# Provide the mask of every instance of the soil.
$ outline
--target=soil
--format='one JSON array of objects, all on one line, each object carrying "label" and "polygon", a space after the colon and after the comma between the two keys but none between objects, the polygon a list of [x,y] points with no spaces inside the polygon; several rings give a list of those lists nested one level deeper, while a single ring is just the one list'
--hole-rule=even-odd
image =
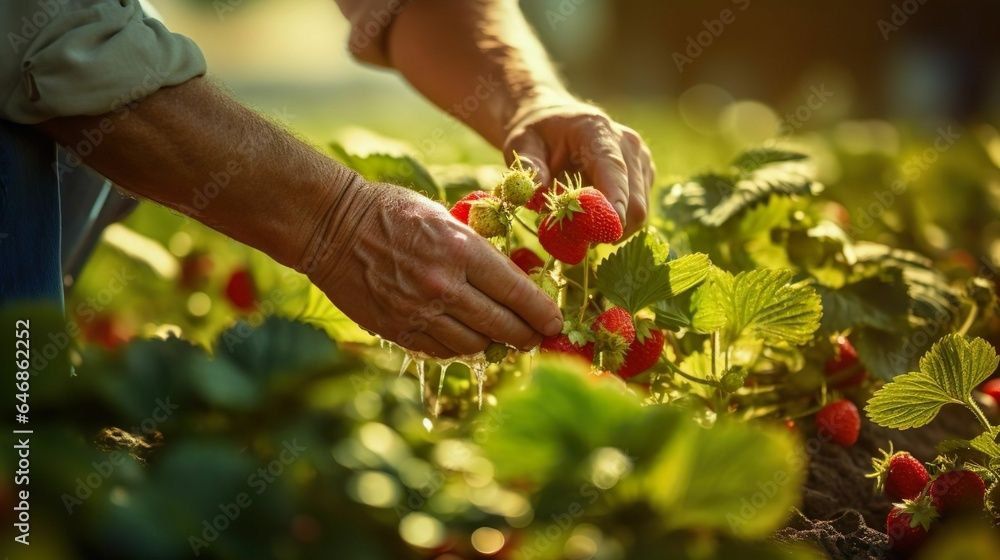
[{"label": "soil", "polygon": [[[945,438],[971,438],[978,434],[976,420],[966,411],[956,407],[945,407],[935,421],[920,429],[901,431],[886,429],[864,420],[858,442],[852,448],[844,448],[812,435],[805,443],[810,461],[802,505],[786,527],[777,534],[777,540],[788,542],[807,542],[816,545],[834,560],[881,560],[891,558],[888,553],[888,540],[884,532],[884,524],[890,505],[885,497],[875,492],[872,479],[864,477],[872,470],[872,457],[881,456],[879,449],[888,449],[890,440],[896,450],[906,450],[922,461],[931,461],[936,457],[935,445]],[[814,428],[803,421],[802,428],[804,434],[815,434]]]}]

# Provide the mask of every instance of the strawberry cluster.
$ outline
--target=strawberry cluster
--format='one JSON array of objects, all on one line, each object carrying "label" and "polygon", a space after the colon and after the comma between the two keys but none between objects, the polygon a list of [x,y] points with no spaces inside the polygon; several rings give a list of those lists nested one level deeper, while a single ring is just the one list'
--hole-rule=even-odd
[{"label": "strawberry cluster", "polygon": [[543,352],[556,353],[578,357],[603,370],[612,372],[626,380],[647,371],[657,363],[662,352],[665,339],[664,331],[652,328],[648,321],[634,321],[628,310],[618,307],[611,307],[587,323],[568,325],[565,333],[544,339],[540,347]]},{"label": "strawberry cluster", "polygon": [[933,477],[921,462],[905,451],[893,452],[891,445],[889,452],[882,451],[884,457],[873,459],[873,472],[867,476],[876,479],[876,491],[882,493],[894,504],[886,519],[886,529],[892,550],[901,555],[909,555],[918,549],[927,538],[935,522],[940,518],[952,517],[972,512],[982,512],[987,487],[980,475],[970,470],[955,468],[945,470]]}]

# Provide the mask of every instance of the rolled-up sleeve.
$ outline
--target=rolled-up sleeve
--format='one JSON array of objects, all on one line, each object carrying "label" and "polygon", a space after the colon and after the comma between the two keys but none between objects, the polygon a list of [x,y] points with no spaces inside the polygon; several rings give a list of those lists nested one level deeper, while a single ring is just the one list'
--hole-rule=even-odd
[{"label": "rolled-up sleeve", "polygon": [[386,40],[388,32],[397,15],[401,12],[409,0],[337,0],[337,4],[352,26],[348,43],[349,50],[358,60],[380,66],[389,66],[390,62],[388,57]]},{"label": "rolled-up sleeve", "polygon": [[0,62],[0,118],[27,124],[35,123],[59,116],[96,115],[111,112],[167,86],[177,85],[205,73],[206,63],[201,51],[190,39],[171,32],[159,21],[146,15],[136,0],[5,0],[0,8],[0,27],[15,55]]}]

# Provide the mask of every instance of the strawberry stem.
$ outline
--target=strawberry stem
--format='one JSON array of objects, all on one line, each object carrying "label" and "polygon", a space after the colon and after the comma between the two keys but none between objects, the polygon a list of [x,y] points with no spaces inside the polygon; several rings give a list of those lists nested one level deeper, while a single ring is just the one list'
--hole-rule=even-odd
[{"label": "strawberry stem", "polygon": [[517,213],[513,213],[513,217],[519,224],[530,232],[537,237],[538,233],[537,229],[536,229],[529,224],[521,217]]},{"label": "strawberry stem", "polygon": [[987,432],[991,431],[993,427],[992,427],[984,413],[970,396],[965,402],[964,404],[970,409]]}]

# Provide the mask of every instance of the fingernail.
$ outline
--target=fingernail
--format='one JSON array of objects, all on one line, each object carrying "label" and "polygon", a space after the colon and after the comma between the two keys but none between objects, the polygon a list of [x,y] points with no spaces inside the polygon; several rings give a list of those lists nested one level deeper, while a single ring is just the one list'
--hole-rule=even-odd
[{"label": "fingernail", "polygon": [[624,202],[618,201],[620,202],[615,203],[615,208],[618,214],[623,225],[625,224],[626,208]]},{"label": "fingernail", "polygon": [[546,336],[553,336],[558,335],[561,331],[563,322],[561,318],[557,317],[551,320],[542,331]]}]

